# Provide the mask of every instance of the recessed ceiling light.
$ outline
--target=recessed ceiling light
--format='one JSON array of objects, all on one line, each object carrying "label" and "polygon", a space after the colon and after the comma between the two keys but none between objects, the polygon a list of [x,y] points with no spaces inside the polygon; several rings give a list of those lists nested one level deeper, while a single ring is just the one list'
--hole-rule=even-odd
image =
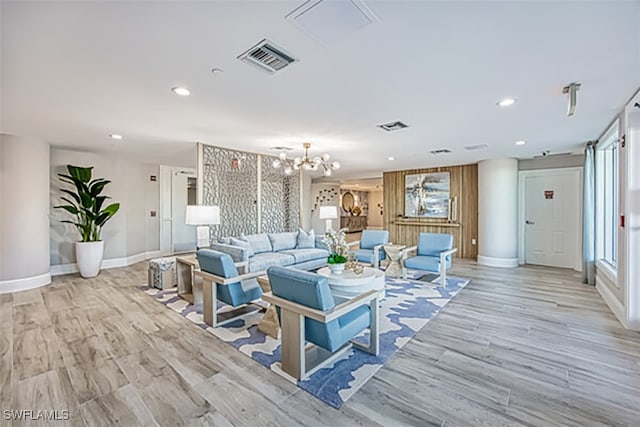
[{"label": "recessed ceiling light", "polygon": [[220,68],[219,68],[216,67],[211,69],[211,73],[217,74],[225,72],[224,71],[224,70]]},{"label": "recessed ceiling light", "polygon": [[520,141],[516,141],[515,144],[516,145],[525,145],[526,143],[526,141],[524,140],[518,140]]},{"label": "recessed ceiling light", "polygon": [[395,157],[391,156],[387,158],[389,159],[387,160],[391,161],[395,160]]},{"label": "recessed ceiling light", "polygon": [[109,136],[114,139],[118,140],[122,140],[123,138],[123,136],[119,134],[110,134]]},{"label": "recessed ceiling light", "polygon": [[501,107],[506,107],[511,106],[516,103],[516,99],[512,98],[505,98],[497,102],[497,105]]},{"label": "recessed ceiling light", "polygon": [[186,88],[182,87],[174,87],[170,90],[175,94],[181,96],[188,96],[190,95],[190,91]]}]

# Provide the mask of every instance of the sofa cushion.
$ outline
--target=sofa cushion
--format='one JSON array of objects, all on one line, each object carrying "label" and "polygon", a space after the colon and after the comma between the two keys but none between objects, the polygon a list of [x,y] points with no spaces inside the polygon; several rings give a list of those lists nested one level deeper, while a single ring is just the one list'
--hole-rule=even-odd
[{"label": "sofa cushion", "polygon": [[422,270],[434,272],[439,272],[440,266],[440,258],[435,256],[415,256],[417,257],[412,257],[405,260],[405,267],[413,269]]},{"label": "sofa cushion", "polygon": [[254,255],[254,252],[251,245],[248,241],[239,239],[240,238],[231,237],[230,239],[230,243],[231,245],[241,247],[247,250],[247,256],[250,257]]},{"label": "sofa cushion", "polygon": [[274,266],[288,266],[294,264],[295,260],[293,256],[288,254],[273,252],[263,252],[255,255],[249,259],[249,272],[255,272],[265,270],[269,267]]},{"label": "sofa cushion", "polygon": [[279,253],[290,255],[294,257],[296,264],[312,260],[319,259],[328,258],[329,254],[328,250],[313,248],[307,249],[295,249],[285,250]]},{"label": "sofa cushion", "polygon": [[232,238],[228,237],[222,237],[218,238],[218,243],[230,245],[228,244],[231,244],[230,239]]},{"label": "sofa cushion", "polygon": [[283,250],[292,249],[296,247],[298,232],[283,232],[281,233],[269,233],[268,235],[272,248],[272,252],[278,252]]},{"label": "sofa cushion", "polygon": [[309,232],[305,232],[301,227],[298,232],[297,237],[296,249],[302,249],[315,248],[315,233],[312,228]]},{"label": "sofa cushion", "polygon": [[245,248],[237,246],[218,243],[213,243],[210,245],[210,249],[229,254],[232,258],[234,262],[240,262],[247,261],[249,257],[249,251]]},{"label": "sofa cushion", "polygon": [[266,234],[260,234],[246,235],[242,234],[239,240],[244,240],[250,243],[253,251],[256,254],[267,252],[272,252],[272,247],[269,238]]}]

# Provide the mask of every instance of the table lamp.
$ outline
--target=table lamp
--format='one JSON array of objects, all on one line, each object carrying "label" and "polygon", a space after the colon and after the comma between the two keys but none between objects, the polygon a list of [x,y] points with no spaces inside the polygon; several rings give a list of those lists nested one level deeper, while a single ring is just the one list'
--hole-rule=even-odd
[{"label": "table lamp", "polygon": [[210,245],[210,232],[209,225],[216,225],[220,224],[220,210],[219,206],[195,205],[187,205],[186,210],[186,216],[185,223],[188,225],[197,225],[197,248],[206,247]]},{"label": "table lamp", "polygon": [[325,232],[328,232],[332,230],[332,220],[338,218],[337,206],[320,206],[319,215],[319,219],[326,219],[326,227]]}]

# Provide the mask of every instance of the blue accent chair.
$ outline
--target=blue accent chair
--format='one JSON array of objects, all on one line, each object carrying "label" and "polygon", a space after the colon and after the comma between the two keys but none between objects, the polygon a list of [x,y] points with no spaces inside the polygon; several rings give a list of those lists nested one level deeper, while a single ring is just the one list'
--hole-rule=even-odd
[{"label": "blue accent chair", "polygon": [[[263,307],[250,305],[253,301],[261,298],[263,291],[255,279],[259,276],[264,275],[265,271],[239,275],[237,266],[246,267],[247,262],[234,264],[231,255],[209,249],[200,249],[197,253],[197,258],[201,269],[195,273],[203,279],[203,314],[205,323],[211,326],[216,327],[235,320],[242,315],[260,309],[264,310]],[[217,299],[237,309],[218,313],[217,306]]]},{"label": "blue accent chair", "polygon": [[389,232],[386,230],[363,230],[362,232],[360,241],[352,243],[349,245],[359,243],[360,249],[354,251],[355,256],[357,261],[371,264],[373,267],[378,268],[381,261],[385,260],[386,254],[383,248],[384,245],[389,243]]},{"label": "blue accent chair", "polygon": [[[451,257],[453,253],[457,252],[457,248],[453,248],[453,235],[436,233],[420,233],[418,243],[418,245],[405,249],[403,255],[404,266],[407,268],[426,271],[440,274],[439,282],[442,286],[446,286],[446,270],[451,267]],[[408,252],[417,251],[416,256],[408,257]],[[406,279],[406,269],[403,277]]]},{"label": "blue accent chair", "polygon": [[[325,365],[334,361],[343,355],[352,345],[377,356],[379,344],[378,321],[378,290],[370,290],[351,299],[334,298],[329,287],[327,278],[319,275],[290,268],[273,266],[267,272],[272,292],[264,294],[263,299],[276,306],[280,320],[282,333],[281,340],[281,364],[283,370],[297,379],[304,379]],[[366,328],[370,328],[370,340],[368,346],[350,341]],[[316,345],[306,351],[306,341]]]}]

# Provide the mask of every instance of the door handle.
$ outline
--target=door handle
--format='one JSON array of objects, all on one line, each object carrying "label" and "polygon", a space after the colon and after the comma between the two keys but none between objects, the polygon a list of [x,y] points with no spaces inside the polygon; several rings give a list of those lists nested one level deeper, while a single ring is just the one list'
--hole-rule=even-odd
[{"label": "door handle", "polygon": [[535,223],[535,222],[528,220],[527,220],[524,222],[528,225],[534,225]]}]

